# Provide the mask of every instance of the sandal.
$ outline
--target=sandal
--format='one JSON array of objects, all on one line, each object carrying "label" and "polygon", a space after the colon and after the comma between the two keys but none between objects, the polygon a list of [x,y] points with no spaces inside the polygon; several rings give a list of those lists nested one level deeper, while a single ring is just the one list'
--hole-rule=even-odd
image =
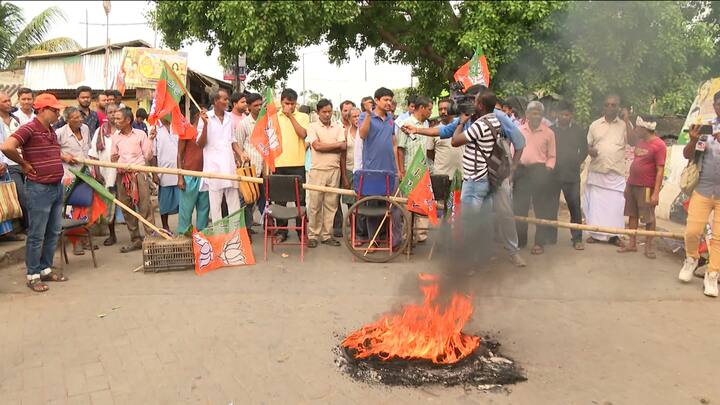
[{"label": "sandal", "polygon": [[83,249],[86,250],[98,250],[99,248],[99,246],[97,245],[92,245],[92,248],[89,244],[85,244],[84,246],[83,244]]},{"label": "sandal", "polygon": [[123,253],[128,253],[137,250],[141,250],[142,248],[142,244],[140,243],[133,243],[133,244],[121,247],[120,252]]},{"label": "sandal", "polygon": [[637,247],[628,245],[629,246],[624,246],[620,247],[617,251],[617,253],[624,253],[637,252]]},{"label": "sandal", "polygon": [[103,243],[104,246],[110,246],[114,245],[117,241],[116,238],[115,238],[111,236],[106,239],[105,240]]},{"label": "sandal", "polygon": [[54,272],[54,271],[44,276],[41,276],[40,280],[44,282],[64,282],[69,280],[68,278],[61,274]]},{"label": "sandal", "polygon": [[337,240],[333,238],[329,238],[331,239],[328,239],[321,241],[321,243],[327,245],[334,246],[336,247],[341,245],[341,243]]},{"label": "sandal", "polygon": [[585,248],[584,244],[582,242],[578,241],[573,243],[573,248],[576,250],[584,250]]},{"label": "sandal", "polygon": [[27,281],[26,285],[32,290],[39,293],[48,291],[49,287],[42,281],[41,280],[36,278],[37,279],[29,280]]},{"label": "sandal", "polygon": [[540,255],[544,253],[544,249],[543,247],[539,245],[536,245],[532,248],[531,253],[533,255]]},{"label": "sandal", "polygon": [[612,236],[614,237],[610,237],[608,241],[609,244],[614,245],[621,248],[625,246],[625,245],[621,238],[617,236]]}]

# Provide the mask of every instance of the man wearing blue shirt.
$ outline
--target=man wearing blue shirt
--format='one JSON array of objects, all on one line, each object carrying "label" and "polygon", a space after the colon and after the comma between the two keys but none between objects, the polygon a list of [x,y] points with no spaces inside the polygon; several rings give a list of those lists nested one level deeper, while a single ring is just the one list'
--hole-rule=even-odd
[{"label": "man wearing blue shirt", "polygon": [[[387,88],[381,87],[375,91],[375,109],[361,113],[359,120],[360,124],[359,131],[360,137],[363,141],[362,160],[362,169],[385,171],[398,174],[398,167],[396,159],[397,142],[394,132],[394,121],[391,111],[394,93]],[[402,220],[400,211],[394,208],[390,210],[392,217],[393,235],[402,235]],[[380,223],[380,218],[373,218],[367,217],[368,235],[373,236]],[[393,248],[399,246],[402,241],[401,236],[393,240]],[[398,184],[394,184],[391,191],[393,194]]]},{"label": "man wearing blue shirt", "polygon": [[[520,251],[515,223],[513,218],[514,214],[512,200],[512,175],[506,179],[493,195],[493,206],[498,224],[499,237],[508,253],[511,261],[518,267],[525,267],[526,263],[519,253]],[[511,118],[499,109],[495,107],[494,114],[502,126],[502,134],[507,138],[514,148],[513,162],[513,169],[517,166],[525,146],[525,139],[517,126],[512,122]],[[457,117],[448,124],[429,128],[420,128],[405,124],[402,129],[408,133],[429,136],[438,136],[442,139],[451,138],[461,119]],[[480,96],[486,88],[475,89],[471,87],[468,91],[469,95],[476,91]],[[475,120],[469,118],[463,126],[466,131]]]}]

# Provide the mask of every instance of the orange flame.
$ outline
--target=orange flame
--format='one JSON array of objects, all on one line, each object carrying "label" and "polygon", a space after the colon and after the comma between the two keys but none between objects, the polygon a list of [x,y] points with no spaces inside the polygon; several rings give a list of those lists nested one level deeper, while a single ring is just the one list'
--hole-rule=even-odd
[{"label": "orange flame", "polygon": [[425,359],[437,364],[452,364],[471,354],[480,345],[480,337],[462,334],[461,330],[472,314],[473,310],[470,297],[455,293],[448,306],[443,310],[434,301],[437,297],[439,289],[436,276],[428,274],[420,274],[419,279],[433,284],[419,286],[425,297],[422,305],[411,304],[405,306],[401,314],[388,314],[352,333],[343,340],[342,346],[355,351],[354,357],[360,359],[375,356],[383,360],[389,360],[393,358],[408,359]]}]

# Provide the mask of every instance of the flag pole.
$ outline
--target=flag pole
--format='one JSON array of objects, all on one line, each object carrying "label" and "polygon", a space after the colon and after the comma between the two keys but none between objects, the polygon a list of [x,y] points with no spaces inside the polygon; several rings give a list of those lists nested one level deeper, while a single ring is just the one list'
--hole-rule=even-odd
[{"label": "flag pole", "polygon": [[185,94],[189,99],[196,107],[200,112],[202,109],[192,96],[190,92],[172,69],[164,59],[163,64],[165,68],[169,75],[171,75],[174,80],[178,83]]}]

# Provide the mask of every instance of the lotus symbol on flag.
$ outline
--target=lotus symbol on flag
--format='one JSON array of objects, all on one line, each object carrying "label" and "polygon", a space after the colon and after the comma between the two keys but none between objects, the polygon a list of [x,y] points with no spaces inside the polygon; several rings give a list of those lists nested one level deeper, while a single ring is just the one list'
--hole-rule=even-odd
[{"label": "lotus symbol on flag", "polygon": [[223,249],[219,256],[222,261],[227,265],[238,265],[246,263],[246,261],[239,233],[236,232],[234,236],[224,244]]},{"label": "lotus symbol on flag", "polygon": [[200,268],[203,268],[213,261],[214,256],[212,246],[207,239],[205,239],[200,233],[196,233],[192,235],[197,245],[200,247],[200,253],[198,261]]}]

